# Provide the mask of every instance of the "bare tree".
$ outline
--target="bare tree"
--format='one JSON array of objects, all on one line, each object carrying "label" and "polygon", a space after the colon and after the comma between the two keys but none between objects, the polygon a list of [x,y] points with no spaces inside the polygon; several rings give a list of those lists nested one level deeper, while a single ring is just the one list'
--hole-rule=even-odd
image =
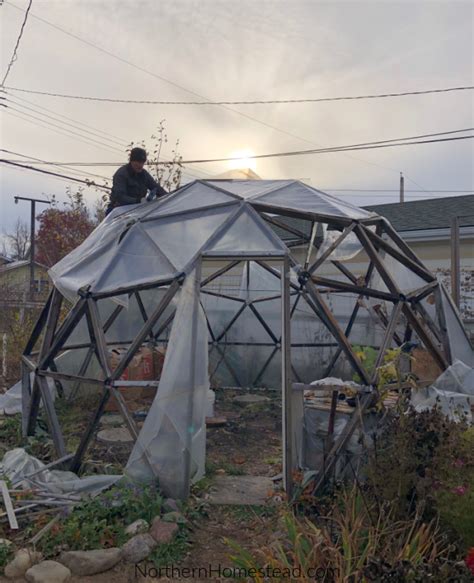
[{"label": "bare tree", "polygon": [[15,260],[21,260],[26,258],[27,256],[30,244],[30,232],[28,224],[20,219],[18,219],[12,231],[5,233],[7,243],[4,247],[3,251],[7,251],[6,247],[7,247],[11,258]]}]

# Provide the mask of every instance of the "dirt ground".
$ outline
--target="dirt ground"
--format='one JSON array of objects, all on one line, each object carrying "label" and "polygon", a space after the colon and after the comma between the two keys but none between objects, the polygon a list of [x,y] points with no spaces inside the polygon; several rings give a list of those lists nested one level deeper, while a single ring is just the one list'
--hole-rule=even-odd
[{"label": "dirt ground", "polygon": [[[114,569],[105,573],[88,577],[72,577],[71,583],[81,582],[88,583],[128,583],[138,581],[171,581],[175,583],[194,581],[232,581],[229,570],[234,566],[229,556],[233,552],[226,539],[232,540],[244,549],[256,550],[269,541],[269,533],[275,532],[278,519],[278,497],[270,498],[268,505],[264,507],[238,506],[221,506],[209,504],[208,499],[214,475],[245,475],[274,477],[281,472],[281,403],[272,392],[258,393],[269,397],[268,401],[262,403],[243,405],[237,403],[232,399],[243,392],[229,389],[216,391],[215,415],[227,419],[226,425],[215,427],[207,426],[206,477],[192,492],[191,505],[200,508],[199,514],[191,517],[188,541],[188,550],[182,560],[173,566],[181,570],[188,568],[188,573],[181,571],[182,576],[176,571],[167,573],[163,567],[161,573],[157,573],[152,564],[142,564],[140,571],[133,565],[120,564]],[[96,449],[94,459],[99,453],[116,461],[126,455],[126,451],[107,451]],[[219,567],[223,571],[224,577],[219,577]],[[196,575],[198,568],[202,569],[200,576]],[[196,571],[191,575],[193,567]],[[148,576],[142,574],[148,571]]]}]

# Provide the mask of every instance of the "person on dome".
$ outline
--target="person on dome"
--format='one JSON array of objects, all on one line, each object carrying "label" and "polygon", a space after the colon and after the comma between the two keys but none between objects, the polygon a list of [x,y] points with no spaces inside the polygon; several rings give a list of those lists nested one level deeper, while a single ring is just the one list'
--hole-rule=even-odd
[{"label": "person on dome", "polygon": [[[110,201],[106,211],[106,216],[115,208],[122,206],[140,203],[145,195],[147,202],[168,194],[144,168],[145,163],[147,159],[147,153],[143,148],[137,147],[133,147],[130,152],[129,163],[122,166],[116,171],[113,177],[113,183],[110,197]],[[150,191],[148,195],[146,191]]]}]

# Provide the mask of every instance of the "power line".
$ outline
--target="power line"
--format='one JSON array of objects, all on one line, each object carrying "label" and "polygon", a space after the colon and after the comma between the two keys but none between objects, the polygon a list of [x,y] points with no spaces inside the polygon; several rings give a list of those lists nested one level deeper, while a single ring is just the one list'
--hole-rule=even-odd
[{"label": "power line", "polygon": [[126,104],[155,105],[182,106],[212,106],[235,105],[267,105],[290,104],[297,104],[372,99],[433,94],[461,91],[473,90],[474,86],[465,86],[425,90],[363,95],[313,98],[291,99],[253,100],[216,101],[218,100],[194,101],[150,100],[128,99],[66,94],[27,89],[9,86],[6,89],[19,92],[74,100],[78,100]]},{"label": "power line", "polygon": [[[210,99],[177,83],[140,66],[117,55],[85,39],[66,30],[61,27],[46,20],[32,13],[31,16],[36,19],[68,36],[77,40],[117,60],[151,76],[194,96],[204,100],[211,101]],[[222,109],[229,111],[279,133],[314,146],[319,146],[319,144],[308,140],[291,132],[284,130],[245,113],[225,105],[220,105]],[[398,171],[377,163],[357,158],[348,154],[348,157],[365,163],[370,165],[379,167],[398,173]],[[18,10],[23,10],[8,0],[5,3]]]},{"label": "power line", "polygon": [[[266,154],[254,155],[251,159],[259,159],[281,157],[289,157],[303,155],[364,150],[420,144],[445,142],[468,139],[474,138],[474,135],[445,138],[440,138],[431,140],[403,141],[404,140],[414,140],[418,137],[426,137],[438,135],[442,135],[464,131],[472,131],[470,130],[457,130],[454,132],[446,132],[435,134],[427,134],[424,136],[420,136],[381,141],[350,145],[350,146],[331,147],[318,149],[294,151]],[[222,158],[191,160],[183,160],[182,164],[191,163],[195,164],[199,163],[222,162],[239,160],[238,156],[229,158]]]},{"label": "power line", "polygon": [[30,9],[32,4],[32,0],[29,0],[29,3],[25,12],[24,19],[22,23],[20,31],[14,48],[13,53],[5,74],[2,81],[1,86],[3,87],[14,63],[17,59],[17,53],[19,46],[28,17]]},{"label": "power line", "polygon": [[[24,99],[20,97],[15,97],[18,99],[34,106],[34,109],[18,103],[7,97],[7,102],[11,102],[20,107],[22,107],[39,115],[70,126],[82,132],[91,134],[105,140],[109,140],[110,136],[122,141],[112,140],[117,144],[123,147],[124,153],[128,144],[127,144],[125,139],[113,135],[88,125],[80,121],[57,113]],[[200,174],[209,175],[209,172],[196,168],[192,168]],[[182,173],[195,178],[198,177],[187,169]],[[75,123],[72,124],[56,118],[62,117]],[[45,114],[38,110],[44,110],[55,115],[53,116]],[[109,164],[114,166],[123,164],[123,162]],[[172,162],[169,158],[162,156],[163,159]],[[68,128],[60,128],[66,131],[72,131]],[[83,126],[86,128],[90,128],[90,131],[79,126]],[[49,123],[45,120],[40,120],[44,123]],[[92,139],[88,136],[82,136],[88,139]],[[25,115],[28,115],[24,112],[21,112]],[[104,146],[109,147],[105,143]]]},{"label": "power line", "polygon": [[89,186],[93,186],[105,190],[110,191],[110,187],[103,185],[99,185],[92,181],[86,180],[82,180],[74,177],[45,170],[22,164],[4,159],[0,159],[0,163],[37,172],[39,173],[62,178]]},{"label": "power line", "polygon": [[[84,171],[79,172],[70,166],[68,165],[59,165],[34,157],[5,149],[1,148],[0,151],[27,159],[27,160],[30,165],[32,164],[51,165],[60,168],[65,168],[77,175],[85,175],[90,176],[94,178],[99,178],[105,180],[110,180],[110,178],[100,175]],[[17,162],[17,160],[10,160],[13,162]]]}]

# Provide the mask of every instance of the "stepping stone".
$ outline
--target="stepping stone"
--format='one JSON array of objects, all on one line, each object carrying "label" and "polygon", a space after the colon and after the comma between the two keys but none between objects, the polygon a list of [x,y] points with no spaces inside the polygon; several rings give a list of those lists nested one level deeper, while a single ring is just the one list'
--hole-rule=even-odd
[{"label": "stepping stone", "polygon": [[97,437],[98,441],[110,445],[117,445],[132,444],[134,441],[128,429],[124,427],[105,429],[98,432]]},{"label": "stepping stone", "polygon": [[210,494],[209,503],[219,505],[265,505],[269,496],[274,490],[271,478],[260,476],[216,476],[213,481]]},{"label": "stepping stone", "polygon": [[104,414],[100,420],[100,424],[104,426],[115,426],[122,425],[125,423],[123,418],[121,415],[117,414]]},{"label": "stepping stone", "polygon": [[267,402],[271,400],[270,398],[264,396],[251,394],[247,394],[245,395],[240,395],[234,398],[233,400],[238,403],[248,405],[246,404],[251,404]]}]

